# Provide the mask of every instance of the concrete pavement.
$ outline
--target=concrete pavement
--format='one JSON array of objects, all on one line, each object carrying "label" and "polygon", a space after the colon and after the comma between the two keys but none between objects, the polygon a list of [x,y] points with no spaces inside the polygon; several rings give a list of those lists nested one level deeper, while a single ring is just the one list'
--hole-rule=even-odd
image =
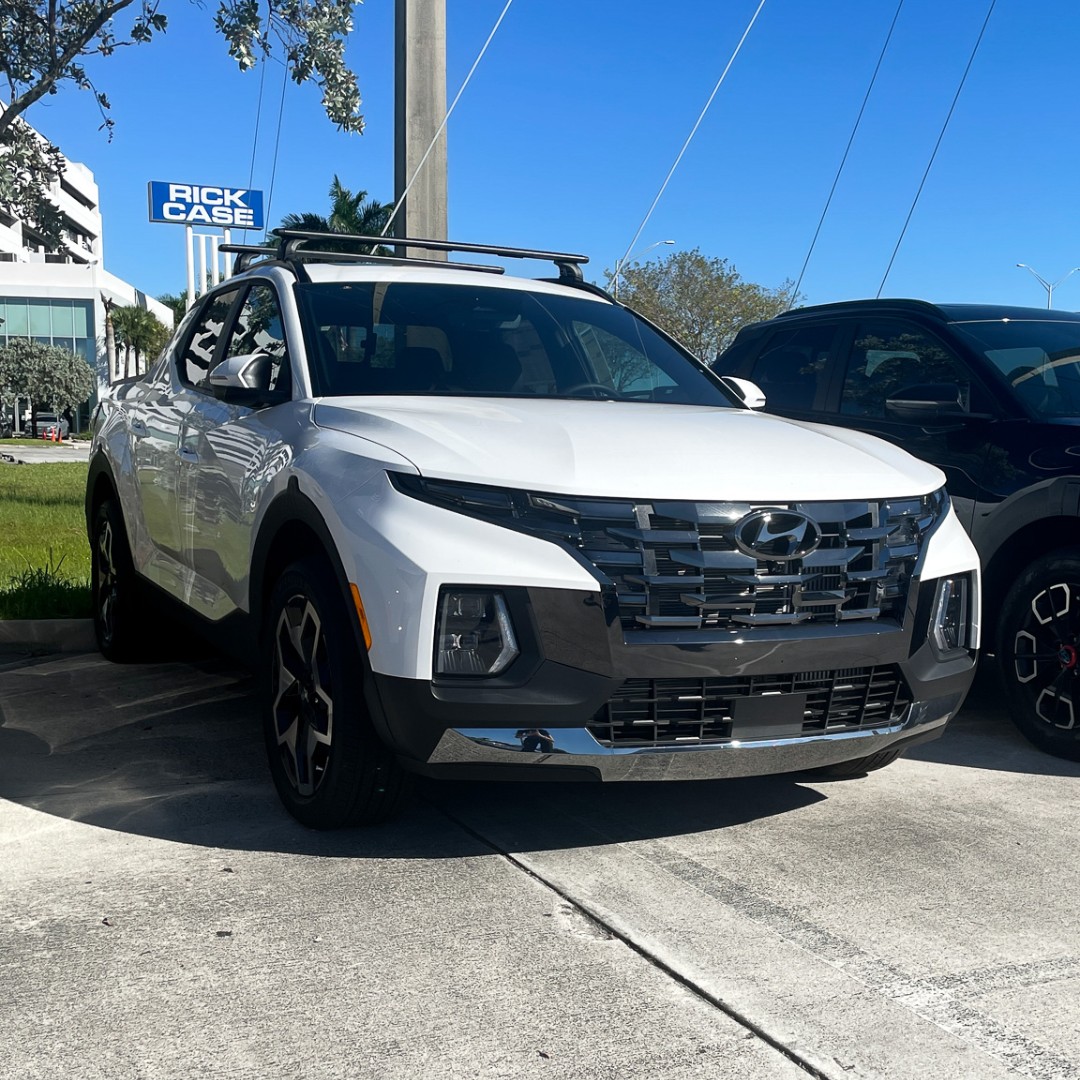
[{"label": "concrete pavement", "polygon": [[249,677],[212,659],[116,668],[89,654],[10,662],[0,674],[0,982],[0,1073],[20,1077],[269,1077],[776,1077],[1080,1078],[1080,1032],[1072,1008],[1080,988],[1076,790],[1080,767],[1039,754],[1018,738],[986,688],[944,739],[865,779],[825,784],[792,778],[677,785],[420,785],[417,801],[400,822],[325,836],[300,828],[280,810],[266,774]]},{"label": "concrete pavement", "polygon": [[89,461],[91,443],[89,439],[83,439],[58,443],[40,440],[33,445],[16,444],[8,440],[0,440],[0,463],[4,462],[22,464],[63,461]]}]

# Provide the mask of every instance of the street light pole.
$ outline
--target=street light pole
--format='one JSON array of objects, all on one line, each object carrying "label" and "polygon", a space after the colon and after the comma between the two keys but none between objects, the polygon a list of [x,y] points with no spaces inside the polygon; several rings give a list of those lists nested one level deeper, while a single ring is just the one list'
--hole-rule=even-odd
[{"label": "street light pole", "polygon": [[1057,281],[1052,284],[1048,282],[1031,267],[1023,263],[1017,263],[1016,267],[1028,269],[1031,274],[1037,279],[1047,292],[1047,309],[1052,308],[1052,298],[1054,289],[1061,285],[1065,280],[1080,269],[1080,267],[1076,267],[1070,270]]},{"label": "street light pole", "polygon": [[675,245],[675,240],[667,239],[653,243],[633,254],[625,257],[617,262],[608,284],[612,290],[614,298],[618,299],[619,279],[622,271],[633,259],[637,258],[662,245]]}]

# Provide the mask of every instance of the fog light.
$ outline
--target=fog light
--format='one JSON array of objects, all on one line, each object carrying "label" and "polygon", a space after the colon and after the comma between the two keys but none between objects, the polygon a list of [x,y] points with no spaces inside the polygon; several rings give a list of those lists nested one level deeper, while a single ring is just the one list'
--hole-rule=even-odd
[{"label": "fog light", "polygon": [[931,622],[930,639],[935,652],[940,656],[967,647],[969,643],[970,609],[970,574],[939,579]]},{"label": "fog light", "polygon": [[436,631],[436,673],[449,675],[493,676],[503,672],[519,654],[506,602],[502,593],[471,590],[446,589],[440,596],[439,615]]}]

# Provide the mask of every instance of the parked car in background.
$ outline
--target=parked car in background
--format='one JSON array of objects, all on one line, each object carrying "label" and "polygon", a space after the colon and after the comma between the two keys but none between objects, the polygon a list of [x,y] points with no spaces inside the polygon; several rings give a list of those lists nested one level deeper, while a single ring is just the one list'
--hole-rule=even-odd
[{"label": "parked car in background", "polygon": [[66,418],[51,412],[38,411],[35,419],[30,423],[31,433],[35,438],[46,437],[51,437],[59,430],[59,438],[67,438],[69,434],[69,424]]},{"label": "parked car in background", "polygon": [[946,499],[941,471],[874,437],[750,413],[745,386],[732,390],[684,349],[582,278],[582,256],[430,241],[416,247],[555,263],[556,277],[503,277],[500,267],[365,255],[375,239],[310,234],[283,230],[278,248],[242,248],[238,272],[194,305],[152,371],[115,389],[95,417],[86,504],[97,640],[107,658],[127,659],[147,642],[167,605],[258,667],[269,769],[285,806],[301,821],[316,828],[384,819],[400,807],[407,772],[499,779],[668,780],[820,770],[856,776],[894,761],[911,744],[939,735],[961,704],[973,676],[979,628],[978,557]]},{"label": "parked car in background", "polygon": [[943,470],[953,504],[983,561],[985,645],[997,662],[1012,717],[1025,737],[1052,754],[1080,761],[1080,314],[1042,309],[889,299],[857,301],[796,309],[774,319],[745,327],[713,366],[717,373],[751,379],[766,393],[766,411],[797,420],[838,425],[887,438]]}]

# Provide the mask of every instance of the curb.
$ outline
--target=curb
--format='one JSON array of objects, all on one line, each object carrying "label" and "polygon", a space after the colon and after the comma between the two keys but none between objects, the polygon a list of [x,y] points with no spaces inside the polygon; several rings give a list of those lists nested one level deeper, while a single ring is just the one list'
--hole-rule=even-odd
[{"label": "curb", "polygon": [[93,651],[97,648],[92,619],[41,619],[37,620],[0,620],[0,652],[81,652]]}]

